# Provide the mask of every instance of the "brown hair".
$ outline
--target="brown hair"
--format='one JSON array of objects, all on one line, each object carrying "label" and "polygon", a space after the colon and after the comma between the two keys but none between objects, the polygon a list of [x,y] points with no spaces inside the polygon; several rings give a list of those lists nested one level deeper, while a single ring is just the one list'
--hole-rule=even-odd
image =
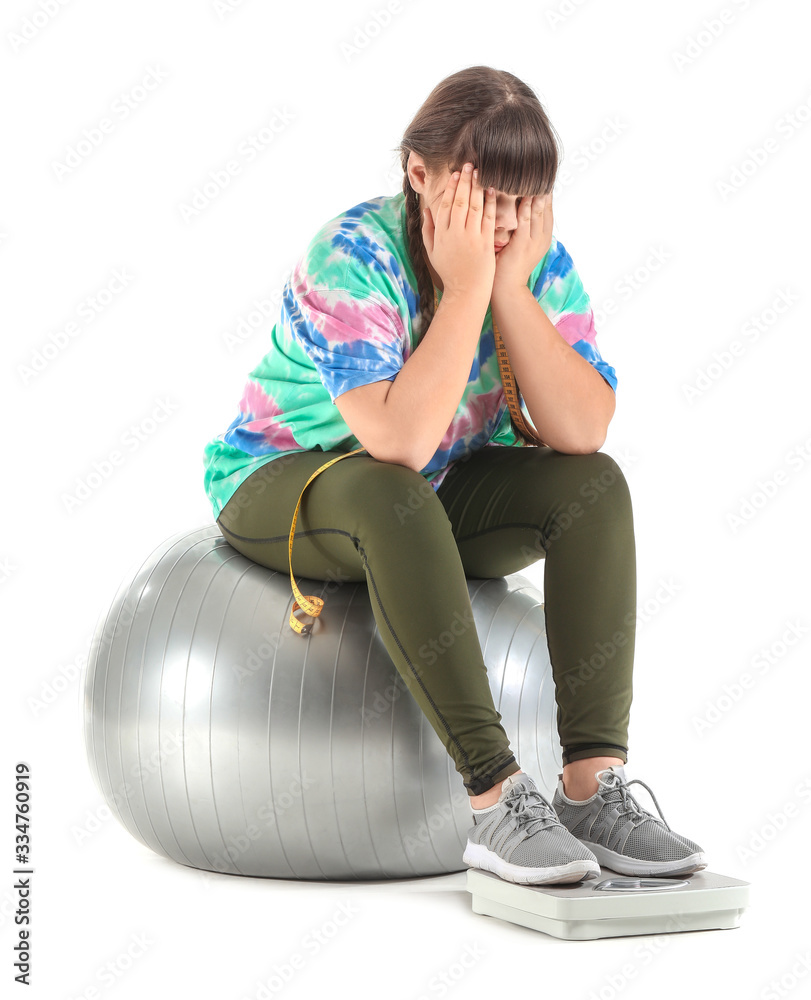
[{"label": "brown hair", "polygon": [[[425,257],[418,194],[411,186],[407,173],[408,156],[412,150],[422,158],[428,171],[458,170],[469,160],[478,170],[478,181],[482,186],[518,196],[545,194],[552,190],[559,163],[559,138],[531,87],[509,72],[482,65],[463,69],[447,77],[434,87],[405,130],[398,149],[401,157],[406,214],[407,246],[419,293],[418,311],[421,331],[427,330],[434,313],[434,285]],[[518,437],[529,443],[517,430]]]}]

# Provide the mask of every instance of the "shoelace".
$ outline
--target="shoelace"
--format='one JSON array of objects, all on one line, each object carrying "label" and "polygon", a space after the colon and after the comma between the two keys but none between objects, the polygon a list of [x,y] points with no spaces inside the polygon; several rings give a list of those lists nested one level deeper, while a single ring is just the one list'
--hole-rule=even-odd
[{"label": "shoelace", "polygon": [[[633,779],[623,782],[616,774],[611,779],[598,778],[598,782],[608,790],[602,794],[605,800],[615,802],[617,798],[609,798],[609,793],[613,791],[619,792],[622,802],[622,807],[620,811],[620,816],[627,814],[638,814],[639,818],[637,825],[647,819],[652,820],[657,823],[661,821],[670,832],[672,831],[664,817],[654,794],[647,784],[639,779]],[[633,783],[640,783],[649,792],[659,813],[661,820],[642,807],[628,790],[628,786]]]},{"label": "shoelace", "polygon": [[539,791],[524,786],[520,786],[507,795],[503,801],[507,809],[512,814],[515,829],[524,829],[528,836],[548,825],[562,825],[553,807],[547,802]]}]

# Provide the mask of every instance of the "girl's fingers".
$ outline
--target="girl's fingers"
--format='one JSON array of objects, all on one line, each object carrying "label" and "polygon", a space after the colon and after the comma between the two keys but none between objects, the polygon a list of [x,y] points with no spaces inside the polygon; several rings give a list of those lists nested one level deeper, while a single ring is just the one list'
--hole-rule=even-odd
[{"label": "girl's fingers", "polygon": [[553,224],[553,208],[552,204],[553,198],[553,193],[550,191],[545,198],[543,217],[543,233],[545,237],[551,235]]},{"label": "girl's fingers", "polygon": [[467,222],[469,205],[471,200],[472,172],[472,163],[464,164],[457,184],[456,193],[453,202],[453,210],[450,221],[464,228]]},{"label": "girl's fingers", "polygon": [[449,227],[451,216],[451,212],[456,192],[459,172],[455,172],[449,178],[441,200],[435,224],[435,228],[440,228],[444,230]]},{"label": "girl's fingers", "polygon": [[543,236],[546,213],[546,201],[548,196],[535,196],[532,198],[530,232],[531,239],[539,239]]},{"label": "girl's fingers", "polygon": [[[519,211],[522,218],[529,223],[529,234],[531,239],[540,241],[552,228],[552,196],[551,192],[544,195],[533,196],[529,199],[523,199]],[[529,210],[522,215],[525,200],[531,202]]]},{"label": "girl's fingers", "polygon": [[[481,231],[490,237],[492,242],[495,225],[495,192],[491,195],[482,187],[478,180],[477,171],[474,169],[470,205],[472,209],[479,213],[480,218],[478,222]],[[475,225],[476,216],[471,213]]]},{"label": "girl's fingers", "polygon": [[491,194],[489,188],[484,194],[484,204],[482,216],[482,231],[486,233],[490,238],[490,242],[493,243],[495,225],[496,207],[496,196],[494,190]]},{"label": "girl's fingers", "polygon": [[431,212],[429,208],[423,209],[423,222],[422,229],[423,241],[430,253],[433,249],[435,227],[431,216]]},{"label": "girl's fingers", "polygon": [[469,206],[468,221],[481,229],[484,194],[483,187],[478,183],[477,170],[474,169],[471,174],[471,184]]}]

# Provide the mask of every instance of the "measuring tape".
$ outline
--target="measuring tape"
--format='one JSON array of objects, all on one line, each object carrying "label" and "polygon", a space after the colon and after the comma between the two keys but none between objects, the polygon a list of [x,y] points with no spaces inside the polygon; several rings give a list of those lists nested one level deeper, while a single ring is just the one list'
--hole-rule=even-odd
[{"label": "measuring tape", "polygon": [[[313,473],[306,482],[297,502],[292,521],[288,544],[291,585],[295,599],[290,614],[289,623],[293,630],[302,635],[310,635],[313,623],[305,623],[296,617],[295,611],[299,609],[315,619],[321,612],[324,605],[324,600],[316,596],[304,596],[296,585],[292,570],[292,551],[295,528],[302,497],[307,487],[313,479],[323,471],[342,459],[365,452],[366,448],[359,448],[341,455],[324,464]],[[518,399],[519,389],[510,365],[509,358],[494,319],[493,326],[496,353],[505,395],[513,421],[520,431],[528,438],[540,446],[545,445],[532,427],[525,421]],[[434,287],[434,313],[438,307],[438,292]]]}]

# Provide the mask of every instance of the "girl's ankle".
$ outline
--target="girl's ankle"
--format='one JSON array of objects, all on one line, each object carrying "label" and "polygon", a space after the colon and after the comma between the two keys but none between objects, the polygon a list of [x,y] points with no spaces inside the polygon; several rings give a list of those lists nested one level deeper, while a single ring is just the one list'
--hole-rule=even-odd
[{"label": "girl's ankle", "polygon": [[[497,803],[500,797],[505,778],[501,781],[494,785],[492,789],[488,790],[492,797],[478,802],[475,800],[480,797],[475,796],[470,798],[470,802],[471,808],[479,809],[488,808]],[[523,772],[519,771],[514,774],[519,774]],[[508,777],[513,777],[513,774]]]}]

